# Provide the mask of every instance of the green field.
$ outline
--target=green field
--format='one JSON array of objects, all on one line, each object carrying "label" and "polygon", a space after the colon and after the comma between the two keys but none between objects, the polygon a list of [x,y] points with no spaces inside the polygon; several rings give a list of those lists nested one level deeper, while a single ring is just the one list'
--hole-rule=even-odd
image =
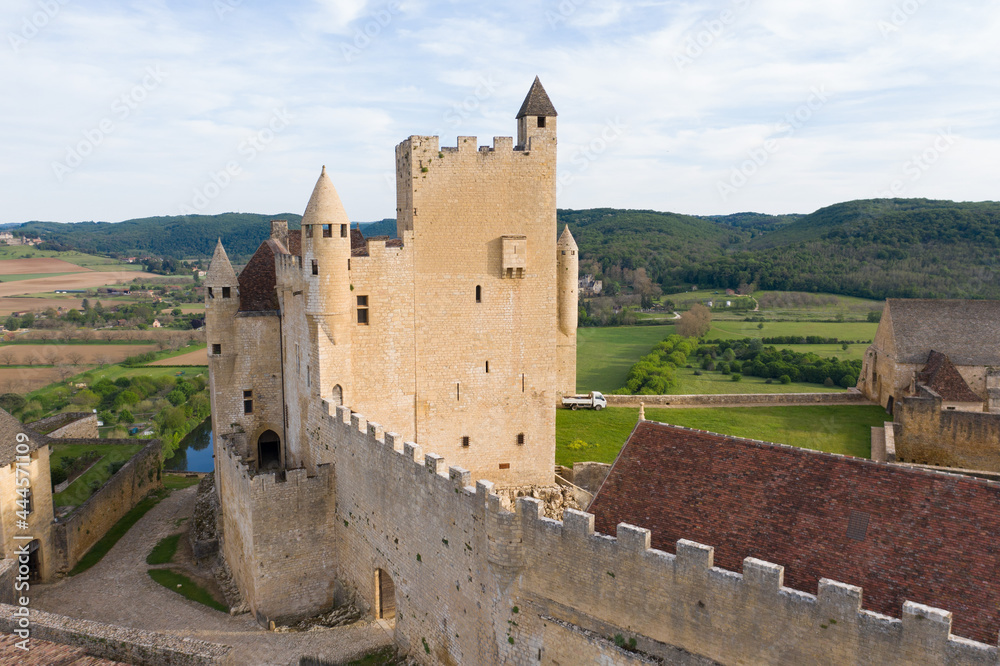
[{"label": "green field", "polygon": [[[866,458],[870,458],[870,427],[881,426],[888,417],[880,406],[814,406],[666,409],[646,408],[646,419],[725,434],[786,444],[810,449]],[[601,411],[586,410],[572,411],[563,409],[557,410],[556,464],[570,466],[574,462],[591,461],[612,463],[637,422],[638,408],[609,408]],[[582,440],[589,445],[575,451],[568,446],[576,440]]]},{"label": "green field", "polygon": [[773,379],[771,384],[766,384],[766,378],[751,376],[743,376],[739,382],[732,381],[730,375],[724,375],[719,372],[702,370],[702,375],[698,376],[694,375],[696,368],[678,368],[675,374],[677,382],[671,393],[677,395],[700,394],[736,394],[759,393],[803,393],[826,392],[844,392],[842,387],[826,387],[821,384],[798,382],[783,384]]},{"label": "green field", "polygon": [[6,274],[0,275],[0,282],[10,282],[35,279],[68,275],[75,275],[78,273],[72,272],[57,272],[59,273],[35,274]]},{"label": "green field", "polygon": [[151,578],[164,587],[177,593],[191,600],[222,612],[229,612],[229,607],[215,599],[210,593],[182,573],[169,569],[151,569],[147,571]]},{"label": "green field", "polygon": [[879,324],[862,322],[764,322],[763,328],[758,328],[759,324],[755,322],[733,321],[713,321],[712,327],[704,338],[709,339],[728,339],[759,338],[781,336],[807,336],[812,335],[843,340],[859,340],[872,341]]},{"label": "green field", "polygon": [[85,473],[70,484],[63,492],[52,496],[54,506],[79,506],[91,496],[91,484],[97,482],[102,486],[111,475],[108,467],[112,462],[125,462],[142,448],[143,444],[131,445],[60,444],[54,441],[51,445],[50,467],[57,465],[62,459],[79,457],[89,451],[96,451],[103,457]]},{"label": "green field", "polygon": [[49,250],[40,250],[32,246],[14,246],[0,245],[0,260],[28,258],[56,258],[82,267],[100,270],[124,270],[141,271],[143,267],[139,264],[132,264],[124,263],[112,258],[96,256],[74,251],[61,252]]},{"label": "green field", "polygon": [[621,387],[630,368],[641,356],[648,354],[653,345],[675,332],[673,326],[632,326],[634,327],[580,328],[577,332],[577,390],[583,392],[594,390],[608,392]]}]

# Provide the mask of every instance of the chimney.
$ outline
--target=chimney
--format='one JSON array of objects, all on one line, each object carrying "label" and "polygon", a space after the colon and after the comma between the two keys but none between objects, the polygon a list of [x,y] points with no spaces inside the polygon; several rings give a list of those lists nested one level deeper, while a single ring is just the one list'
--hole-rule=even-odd
[{"label": "chimney", "polygon": [[270,224],[271,224],[270,238],[279,241],[287,250],[288,246],[288,225],[287,220],[272,220]]}]

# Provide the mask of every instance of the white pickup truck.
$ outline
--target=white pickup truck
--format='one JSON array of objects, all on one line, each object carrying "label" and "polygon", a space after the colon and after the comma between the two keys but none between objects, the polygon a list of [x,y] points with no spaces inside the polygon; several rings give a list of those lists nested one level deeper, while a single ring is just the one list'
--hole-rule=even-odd
[{"label": "white pickup truck", "polygon": [[599,411],[607,406],[607,402],[604,396],[599,392],[594,391],[588,394],[580,395],[567,395],[562,398],[562,405],[576,411],[579,407],[587,408],[592,408]]}]

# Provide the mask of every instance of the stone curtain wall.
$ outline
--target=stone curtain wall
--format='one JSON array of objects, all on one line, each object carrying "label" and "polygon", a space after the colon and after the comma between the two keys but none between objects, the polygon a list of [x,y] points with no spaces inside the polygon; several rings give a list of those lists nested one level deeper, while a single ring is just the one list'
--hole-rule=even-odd
[{"label": "stone curtain wall", "polygon": [[[396,642],[422,663],[568,663],[577,658],[581,632],[593,631],[609,640],[609,626],[652,653],[682,650],[724,663],[771,663],[998,664],[997,648],[950,636],[951,613],[907,602],[896,619],[861,610],[862,589],[824,579],[817,596],[783,587],[783,567],[747,557],[742,574],[713,567],[713,548],[684,540],[678,542],[676,556],[649,548],[650,532],[621,524],[615,537],[593,533],[593,516],[569,510],[564,523],[544,518],[540,501],[521,497],[515,513],[504,512],[488,481],[471,486],[471,475],[389,432],[342,407],[324,426],[323,438],[334,451],[338,493],[335,536],[339,576],[369,608],[374,607],[374,570],[385,569],[395,582],[397,610]],[[551,620],[561,621],[573,631],[549,627]]]},{"label": "stone curtain wall", "polygon": [[[96,414],[89,412],[81,412],[77,413],[67,413],[59,414],[28,424],[28,427],[37,432],[45,434],[49,437],[58,439],[67,438],[99,438],[99,434]],[[59,424],[63,424],[53,430],[46,432],[50,426]]]},{"label": "stone curtain wall", "polygon": [[334,565],[332,536],[334,496],[329,466],[319,465],[315,476],[308,476],[305,469],[290,470],[284,473],[251,475],[247,465],[232,452],[226,443],[222,442],[216,454],[216,472],[221,478],[223,520],[222,549],[228,564],[246,600],[260,623],[266,627],[272,622],[286,622],[299,619],[329,607],[334,601]]},{"label": "stone curtain wall", "polygon": [[[169,635],[84,620],[33,610],[30,614],[31,638],[72,646],[82,649],[89,655],[120,662],[136,664],[169,664],[173,666],[228,666],[234,663],[229,655],[231,647],[187,638],[183,639]],[[16,607],[0,603],[0,631],[11,633],[18,625],[18,619],[14,614]]]},{"label": "stone curtain wall", "polygon": [[695,395],[604,395],[609,406],[638,407],[641,401],[648,407],[673,407],[724,406],[773,406],[796,405],[866,405],[871,403],[867,397],[855,389],[850,389],[844,392],[816,393],[737,394]]},{"label": "stone curtain wall", "polygon": [[1000,414],[991,413],[942,410],[940,399],[931,397],[905,397],[898,403],[896,409],[895,444],[898,460],[960,468],[975,469],[1000,472]]},{"label": "stone curtain wall", "polygon": [[[162,487],[160,476],[161,442],[153,439],[141,450],[128,460],[124,466],[108,480],[102,488],[79,507],[65,521],[54,523],[53,538],[60,570],[69,570],[122,517],[152,491]],[[135,445],[135,440],[101,440],[101,444]],[[89,439],[78,442],[72,439],[62,439],[63,443],[94,443]]]}]

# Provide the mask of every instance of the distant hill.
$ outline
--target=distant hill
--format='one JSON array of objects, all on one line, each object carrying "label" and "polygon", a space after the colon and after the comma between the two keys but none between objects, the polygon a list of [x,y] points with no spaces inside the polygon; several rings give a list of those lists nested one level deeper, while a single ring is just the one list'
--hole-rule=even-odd
[{"label": "distant hill", "polygon": [[[695,283],[701,287],[732,288],[752,282],[762,289],[828,292],[872,298],[899,297],[953,297],[1000,298],[1000,202],[967,203],[918,199],[858,200],[834,205],[806,215],[767,215],[749,212],[722,216],[693,216],[644,210],[598,209],[557,211],[559,225],[569,224],[580,248],[583,269],[601,274],[608,283],[620,278],[624,269],[644,268],[651,279],[669,293]],[[231,213],[209,216],[152,217],[111,224],[88,222],[69,224],[32,222],[7,228],[41,236],[52,248],[122,256],[145,255],[180,258],[208,258],[220,236],[234,262],[243,264],[269,234],[270,219],[287,219],[291,228],[299,226],[301,216],[293,214],[268,215]],[[395,219],[360,224],[365,236],[395,235]]]},{"label": "distant hill", "polygon": [[[302,215],[287,213],[268,215],[241,213],[226,213],[218,215],[152,217],[129,220],[117,223],[97,222],[84,222],[69,224],[46,222],[31,222],[10,227],[43,237],[48,249],[73,249],[90,253],[124,256],[147,255],[184,259],[209,257],[213,253],[217,239],[221,238],[230,257],[240,263],[249,258],[270,232],[270,220],[285,219],[291,228],[298,228]],[[395,219],[389,219],[371,223],[360,223],[365,235],[395,235]]]}]

